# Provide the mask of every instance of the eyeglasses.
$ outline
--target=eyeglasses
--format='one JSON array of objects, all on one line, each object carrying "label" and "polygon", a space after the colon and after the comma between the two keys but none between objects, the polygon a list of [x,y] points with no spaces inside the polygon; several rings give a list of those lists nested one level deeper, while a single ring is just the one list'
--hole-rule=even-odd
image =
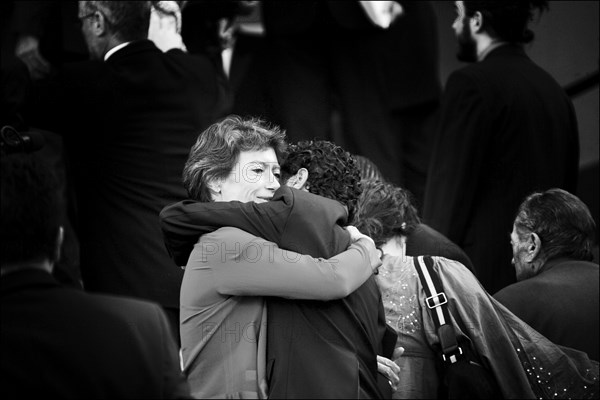
[{"label": "eyeglasses", "polygon": [[95,15],[96,12],[95,11],[93,12],[88,14],[80,17],[78,15],[78,19],[81,21],[82,21],[91,17]]}]

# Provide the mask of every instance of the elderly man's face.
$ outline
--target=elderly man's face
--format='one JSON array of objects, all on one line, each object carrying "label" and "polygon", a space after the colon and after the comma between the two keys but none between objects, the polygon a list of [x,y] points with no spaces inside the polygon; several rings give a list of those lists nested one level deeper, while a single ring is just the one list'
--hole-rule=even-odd
[{"label": "elderly man's face", "polygon": [[89,55],[91,59],[96,60],[102,59],[103,55],[99,41],[99,39],[93,32],[93,24],[97,23],[98,11],[91,12],[84,6],[83,2],[79,2],[78,18],[81,24],[81,31],[87,46]]},{"label": "elderly man's face", "polygon": [[529,278],[534,275],[534,271],[530,262],[528,249],[531,243],[526,237],[524,241],[520,239],[515,225],[513,225],[513,229],[510,235],[510,240],[513,254],[512,263],[515,268],[517,281],[521,281]]}]

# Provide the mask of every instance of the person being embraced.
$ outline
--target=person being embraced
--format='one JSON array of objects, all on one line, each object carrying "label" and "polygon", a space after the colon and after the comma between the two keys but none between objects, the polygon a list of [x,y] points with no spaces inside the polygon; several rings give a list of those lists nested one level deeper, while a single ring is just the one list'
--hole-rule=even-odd
[{"label": "person being embraced", "polygon": [[363,180],[363,190],[357,211],[361,215],[356,215],[354,219],[361,220],[364,215],[369,215],[368,221],[375,222],[377,226],[373,226],[368,229],[392,236],[398,241],[397,245],[405,255],[412,256],[427,255],[444,257],[459,262],[476,275],[475,268],[468,256],[461,248],[442,234],[422,222],[415,207],[412,194],[408,190],[390,183],[374,180]]},{"label": "person being embraced", "polygon": [[[441,282],[459,346],[464,349],[469,348],[474,355],[471,360],[489,371],[497,384],[497,397],[508,398],[583,398],[592,397],[598,393],[598,363],[577,350],[557,346],[517,317],[488,294],[472,273],[461,263],[433,254],[433,267]],[[364,182],[365,189],[358,202],[354,225],[372,238],[385,254],[376,279],[382,293],[387,321],[398,333],[398,345],[405,349],[401,358],[395,360],[401,367],[400,381],[392,398],[436,398],[444,391],[442,359],[438,354],[440,342],[431,314],[436,311],[428,307],[425,293],[414,262],[423,262],[422,257],[407,256],[402,225],[406,222],[403,208],[390,199],[398,195],[398,187],[380,182]]]},{"label": "person being embraced", "polygon": [[[310,218],[317,216],[314,227],[298,227],[304,236],[310,231],[310,240],[316,243],[334,244],[339,251],[327,259],[313,257],[281,249],[274,243],[237,228],[227,226],[205,230],[187,258],[181,290],[181,346],[183,367],[194,397],[267,397],[266,342],[267,317],[266,302],[261,296],[277,296],[296,299],[329,300],[345,297],[363,284],[381,263],[372,240],[353,229],[345,230],[335,222],[345,219],[346,211],[339,202],[323,199]],[[284,154],[286,146],[284,133],[256,119],[243,119],[233,116],[212,125],[201,134],[192,148],[184,169],[184,184],[191,198],[202,204],[212,204],[210,210],[198,211],[197,216],[226,216],[233,205],[246,203],[254,208],[270,201],[279,187],[280,160]],[[161,215],[163,230],[170,219],[163,209]],[[264,217],[261,222],[267,225],[274,223]]]}]

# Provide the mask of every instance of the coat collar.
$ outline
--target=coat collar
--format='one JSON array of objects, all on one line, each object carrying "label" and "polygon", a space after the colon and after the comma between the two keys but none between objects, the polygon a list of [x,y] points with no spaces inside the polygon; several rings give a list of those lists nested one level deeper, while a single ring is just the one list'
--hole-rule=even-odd
[{"label": "coat collar", "polygon": [[45,271],[33,269],[28,269],[21,271],[15,272],[5,275],[0,278],[0,290],[2,297],[11,293],[33,288],[37,289],[44,288],[56,287],[60,285],[51,274]]},{"label": "coat collar", "polygon": [[527,57],[523,47],[521,45],[511,44],[503,44],[495,48],[485,55],[485,58],[480,62],[484,62],[488,60],[509,55],[518,56],[522,56]]},{"label": "coat collar", "polygon": [[106,61],[106,63],[110,64],[118,61],[135,54],[150,52],[157,52],[162,53],[151,40],[140,40],[131,42],[127,45],[114,53]]}]

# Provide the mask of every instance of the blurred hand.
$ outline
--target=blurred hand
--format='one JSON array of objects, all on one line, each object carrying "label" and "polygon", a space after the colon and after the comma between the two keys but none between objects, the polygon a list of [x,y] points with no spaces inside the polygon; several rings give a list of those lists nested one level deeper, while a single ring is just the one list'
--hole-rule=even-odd
[{"label": "blurred hand", "polygon": [[50,74],[51,70],[51,65],[41,54],[39,50],[39,42],[38,38],[31,36],[20,36],[15,47],[15,54],[19,59],[25,63],[29,71],[32,80],[38,80],[44,78]]},{"label": "blurred hand", "polygon": [[[181,12],[177,13],[179,9],[171,11],[174,13],[167,13],[153,7],[150,19],[150,23],[148,33],[148,39],[154,42],[157,47],[162,51],[165,52],[172,49],[180,49],[183,51],[187,51],[179,31],[178,15],[179,17]],[[163,3],[177,3],[175,2],[160,2]]]}]

